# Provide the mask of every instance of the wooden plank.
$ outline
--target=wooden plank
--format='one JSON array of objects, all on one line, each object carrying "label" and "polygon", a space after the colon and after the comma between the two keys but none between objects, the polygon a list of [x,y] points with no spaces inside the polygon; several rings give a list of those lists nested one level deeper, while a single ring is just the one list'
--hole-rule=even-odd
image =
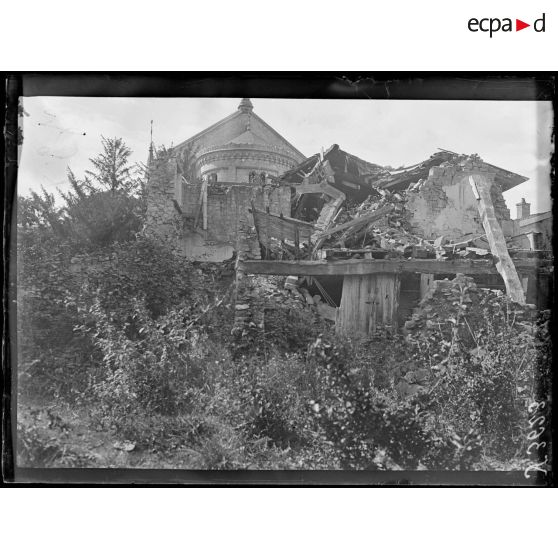
[{"label": "wooden plank", "polygon": [[314,224],[290,218],[273,215],[256,209],[253,203],[251,211],[260,242],[265,245],[269,245],[269,238],[275,238],[278,240],[288,240],[296,244],[297,239],[302,243],[308,243],[315,231]]},{"label": "wooden plank", "polygon": [[280,216],[266,212],[260,210],[256,208],[252,202],[252,207],[249,212],[254,212],[261,216],[269,217],[273,220],[279,220],[282,222],[291,224],[301,229],[307,228],[309,230],[314,230],[314,224],[309,222],[296,219],[290,217]]},{"label": "wooden plank", "polygon": [[[379,273],[395,273],[408,272],[442,274],[490,275],[499,273],[493,261],[488,260],[460,259],[451,260],[419,259],[401,260],[397,259],[370,260],[359,259],[349,259],[337,261],[317,260],[298,261],[278,260],[246,260],[241,263],[246,273],[266,275],[323,276],[348,275],[365,275]],[[552,273],[552,268],[551,262],[532,259],[515,260],[516,268],[526,272]]]},{"label": "wooden plank", "polygon": [[320,182],[312,184],[304,183],[293,185],[298,195],[315,193],[318,194],[325,194],[333,198],[338,198],[344,196],[343,192],[342,192],[325,181]]},{"label": "wooden plank", "polygon": [[491,181],[483,175],[477,174],[469,175],[469,180],[478,203],[478,207],[484,229],[486,233],[491,252],[497,258],[496,267],[503,279],[505,284],[507,293],[513,301],[520,303],[525,303],[525,293],[515,266],[509,254],[504,235],[495,213],[491,196]]},{"label": "wooden plank", "polygon": [[357,218],[319,234],[319,238],[326,238],[336,233],[344,230],[354,226],[368,224],[373,222],[379,219],[387,214],[394,209],[392,204],[388,204],[374,212]]},{"label": "wooden plank", "polygon": [[350,275],[344,277],[341,301],[336,317],[336,332],[353,335],[368,336],[375,332],[379,324],[390,325],[396,325],[400,284],[398,274]]}]

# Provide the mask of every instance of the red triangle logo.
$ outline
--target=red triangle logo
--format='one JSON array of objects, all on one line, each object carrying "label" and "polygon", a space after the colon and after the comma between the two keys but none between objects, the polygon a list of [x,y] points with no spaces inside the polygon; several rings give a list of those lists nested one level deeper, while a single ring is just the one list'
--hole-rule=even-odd
[{"label": "red triangle logo", "polygon": [[516,19],[516,31],[519,31],[526,28],[530,26],[531,25],[522,21],[523,20]]}]

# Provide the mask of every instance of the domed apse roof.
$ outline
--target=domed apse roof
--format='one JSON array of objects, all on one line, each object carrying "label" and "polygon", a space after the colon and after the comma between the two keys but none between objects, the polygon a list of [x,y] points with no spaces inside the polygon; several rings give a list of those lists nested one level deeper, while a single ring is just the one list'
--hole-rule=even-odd
[{"label": "domed apse roof", "polygon": [[253,104],[249,98],[243,98],[235,112],[198,133],[187,140],[175,146],[175,152],[179,151],[186,146],[199,146],[202,150],[197,152],[198,155],[209,150],[211,146],[230,147],[234,144],[249,144],[264,148],[268,148],[272,151],[290,152],[292,158],[299,162],[305,159],[305,156],[272,127],[253,111]]},{"label": "domed apse roof", "polygon": [[251,130],[247,130],[235,138],[225,144],[225,145],[236,144],[253,144],[265,146],[269,144],[262,138],[253,133]]}]

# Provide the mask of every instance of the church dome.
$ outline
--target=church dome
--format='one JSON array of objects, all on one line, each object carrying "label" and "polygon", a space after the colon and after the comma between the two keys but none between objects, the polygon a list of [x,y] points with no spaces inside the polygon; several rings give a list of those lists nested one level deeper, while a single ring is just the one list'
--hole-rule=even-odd
[{"label": "church dome", "polygon": [[294,167],[304,159],[304,155],[255,113],[252,101],[248,98],[243,98],[238,106],[238,110],[234,113],[179,145],[177,150],[187,146],[194,155],[197,172],[200,178],[233,183],[252,182],[254,174],[260,177],[278,176]]}]

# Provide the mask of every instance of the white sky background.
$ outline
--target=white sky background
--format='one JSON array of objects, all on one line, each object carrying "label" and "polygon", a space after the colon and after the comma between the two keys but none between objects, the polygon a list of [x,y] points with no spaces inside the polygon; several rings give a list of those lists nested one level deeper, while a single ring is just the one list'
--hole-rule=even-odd
[{"label": "white sky background", "polygon": [[[344,150],[370,162],[396,167],[421,162],[440,148],[462,153],[478,153],[485,161],[528,177],[529,181],[508,191],[505,197],[514,219],[516,203],[524,196],[531,205],[531,213],[550,211],[550,168],[552,109],[550,102],[362,100],[253,99],[254,111],[303,153],[309,156],[336,143]],[[240,99],[211,98],[207,99],[33,97],[22,99],[27,115],[23,119],[24,141],[21,154],[18,183],[19,193],[24,195],[43,186],[50,192],[67,188],[66,170],[69,165],[79,178],[90,166],[88,159],[101,151],[101,134],[107,137],[122,137],[133,152],[132,161],[145,161],[148,153],[150,120],[154,121],[154,142],[158,145],[176,145],[235,111]]]}]

